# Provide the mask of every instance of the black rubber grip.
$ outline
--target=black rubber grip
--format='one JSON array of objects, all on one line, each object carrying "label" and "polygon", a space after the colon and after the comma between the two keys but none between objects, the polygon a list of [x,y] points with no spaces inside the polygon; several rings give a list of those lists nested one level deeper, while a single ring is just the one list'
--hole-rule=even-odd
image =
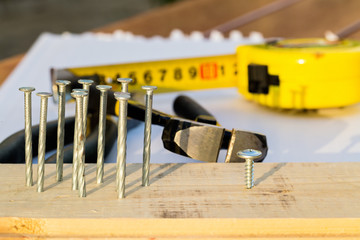
[{"label": "black rubber grip", "polygon": [[[128,118],[140,121],[145,121],[145,113],[146,109],[145,105],[137,101],[130,99],[128,102]],[[165,126],[170,120],[172,116],[161,112],[154,109],[152,109],[152,124],[161,126]],[[107,99],[107,114],[116,116],[117,109],[116,108],[117,101],[114,97],[114,92],[109,89]],[[99,100],[100,95],[98,90],[94,90],[91,88],[90,92],[93,91],[92,97],[89,98],[89,112],[95,112],[99,107]]]},{"label": "black rubber grip", "polygon": [[[87,136],[85,144],[85,163],[97,163],[97,156],[98,134],[98,126]],[[113,120],[107,119],[106,121],[105,142],[105,146],[104,157],[106,157],[111,150],[117,138],[117,123]],[[64,157],[63,159],[64,163],[72,163],[73,159],[73,145],[71,145],[64,147]],[[127,127],[128,131],[131,129],[136,127],[141,122],[134,120],[127,120]],[[46,159],[46,163],[56,163],[56,153]]]},{"label": "black rubber grip", "polygon": [[181,95],[175,99],[173,106],[173,108],[176,114],[181,117],[196,121],[210,124],[215,125],[217,125],[217,122],[214,116],[205,109],[194,100],[187,96]]},{"label": "black rubber grip", "polygon": [[[21,130],[8,137],[4,141],[0,143],[0,163],[25,163],[25,131]],[[57,148],[57,127],[59,121],[55,120],[47,123],[46,132],[46,152]],[[64,138],[64,145],[72,143],[73,139],[75,119],[74,117],[70,117],[65,119],[65,128],[66,130]],[[39,129],[39,125],[32,126],[32,151],[33,157],[38,156],[38,147]]]}]

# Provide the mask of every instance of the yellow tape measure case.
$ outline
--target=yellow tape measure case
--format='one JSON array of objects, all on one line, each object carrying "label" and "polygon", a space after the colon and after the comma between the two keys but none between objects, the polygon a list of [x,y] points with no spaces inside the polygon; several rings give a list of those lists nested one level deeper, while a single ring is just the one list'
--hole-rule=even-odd
[{"label": "yellow tape measure case", "polygon": [[267,106],[276,108],[293,109],[313,109],[339,107],[350,105],[360,101],[360,43],[355,41],[347,40],[335,42],[329,42],[323,39],[294,39],[292,40],[284,40],[269,44],[241,46],[237,48],[238,80],[238,84],[239,92],[243,94],[246,98]]}]

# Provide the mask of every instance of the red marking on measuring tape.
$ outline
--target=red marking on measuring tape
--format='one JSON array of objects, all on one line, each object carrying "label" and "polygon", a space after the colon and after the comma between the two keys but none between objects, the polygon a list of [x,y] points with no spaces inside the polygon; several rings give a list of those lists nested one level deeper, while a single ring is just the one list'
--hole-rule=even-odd
[{"label": "red marking on measuring tape", "polygon": [[217,68],[218,70],[217,64],[215,63],[204,63],[200,65],[200,75],[203,80],[207,80],[216,79],[218,75]]}]

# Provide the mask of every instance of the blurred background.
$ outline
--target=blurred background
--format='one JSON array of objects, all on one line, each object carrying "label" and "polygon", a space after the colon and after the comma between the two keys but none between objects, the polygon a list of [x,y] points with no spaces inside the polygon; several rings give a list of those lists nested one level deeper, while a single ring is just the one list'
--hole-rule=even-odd
[{"label": "blurred background", "polygon": [[[167,37],[174,28],[179,29],[186,34],[196,31],[206,32],[220,25],[241,17],[248,19],[255,16],[254,12],[262,10],[270,5],[280,3],[290,3],[287,7],[254,19],[243,24],[232,28],[241,31],[244,36],[248,36],[253,31],[259,32],[266,38],[275,37],[292,38],[323,37],[327,30],[337,33],[352,24],[359,21],[360,0],[224,0],[106,0],[100,1],[92,0],[0,0],[0,84],[7,77],[42,32],[61,33],[65,31],[76,33],[87,31],[111,33],[119,29],[148,37],[158,35]],[[354,31],[347,38],[360,39],[360,31]],[[225,37],[231,30],[225,30]]]},{"label": "blurred background", "polygon": [[26,52],[40,34],[44,32],[60,33],[67,31],[78,33],[91,30],[118,20],[125,19],[152,9],[161,6],[180,0],[103,0],[101,1],[95,0],[5,0],[0,0],[0,60],[14,55]]}]

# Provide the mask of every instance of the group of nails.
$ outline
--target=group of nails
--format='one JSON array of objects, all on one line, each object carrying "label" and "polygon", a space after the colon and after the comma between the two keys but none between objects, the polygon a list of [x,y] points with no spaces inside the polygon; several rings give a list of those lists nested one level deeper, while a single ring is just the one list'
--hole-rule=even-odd
[{"label": "group of nails", "polygon": [[[76,101],[74,138],[73,165],[72,178],[72,190],[79,190],[79,197],[86,197],[85,166],[85,144],[86,138],[88,102],[92,80],[82,79],[78,81],[84,87],[81,89],[73,89],[71,95]],[[115,92],[114,96],[119,103],[118,133],[117,146],[116,189],[118,198],[125,198],[126,158],[127,118],[127,107],[130,94],[128,91],[128,84],[133,80],[129,78],[120,78],[116,80],[122,84],[121,92]],[[58,90],[58,118],[57,141],[56,178],[57,181],[62,181],[63,175],[64,137],[65,115],[65,102],[66,86],[70,84],[70,81],[64,80],[57,80]],[[41,96],[40,111],[38,157],[37,192],[44,192],[45,159],[45,152],[47,109],[48,99],[53,94],[45,92],[40,92],[35,95]],[[103,182],[104,170],[104,158],[106,118],[107,92],[112,87],[107,85],[97,85],[96,87],[100,92],[99,127],[96,177],[98,185]],[[31,102],[31,93],[36,89],[32,87],[22,87],[18,89],[24,92],[25,122],[25,166],[26,186],[33,186],[32,161]],[[149,186],[151,123],[153,91],[158,88],[154,86],[144,86],[142,87],[146,92],[145,102],[146,101],[144,140],[142,178],[142,186]]]}]

